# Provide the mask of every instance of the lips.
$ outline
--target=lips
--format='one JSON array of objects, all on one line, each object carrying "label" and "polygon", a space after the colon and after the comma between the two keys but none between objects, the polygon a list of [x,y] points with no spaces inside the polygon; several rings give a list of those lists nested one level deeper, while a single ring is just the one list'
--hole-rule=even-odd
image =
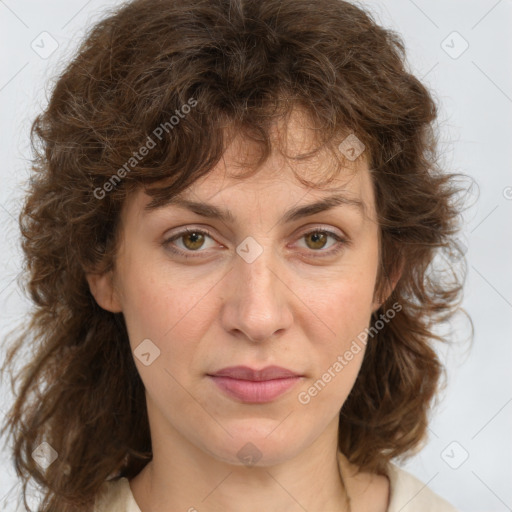
[{"label": "lips", "polygon": [[256,370],[246,366],[236,366],[234,367],[228,367],[214,373],[213,376],[224,377],[229,377],[234,379],[254,381],[263,381],[293,377],[297,377],[301,375],[285,368],[277,366],[269,366],[260,370]]},{"label": "lips", "polygon": [[266,403],[274,400],[302,380],[303,376],[288,369],[276,366],[271,366],[258,370],[253,369],[245,366],[237,366],[223,369],[207,376],[218,386],[218,388],[230,397],[245,403]]}]

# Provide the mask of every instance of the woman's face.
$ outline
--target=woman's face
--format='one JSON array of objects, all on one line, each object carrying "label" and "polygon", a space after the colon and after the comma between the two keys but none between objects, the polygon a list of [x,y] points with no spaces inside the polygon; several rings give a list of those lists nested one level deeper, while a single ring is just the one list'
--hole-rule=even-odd
[{"label": "woman's face", "polygon": [[[136,365],[145,387],[152,436],[178,438],[219,460],[237,464],[253,461],[265,466],[292,458],[337,425],[339,412],[355,381],[364,355],[364,330],[369,324],[371,313],[380,306],[373,300],[378,260],[378,230],[370,175],[362,156],[356,161],[358,173],[341,172],[338,179],[321,190],[304,187],[294,178],[291,167],[310,178],[320,169],[326,169],[333,162],[326,152],[311,162],[286,160],[276,152],[254,176],[240,181],[228,177],[251,147],[246,141],[230,145],[219,165],[179,196],[183,203],[170,204],[152,211],[144,211],[151,198],[141,191],[128,198],[122,213],[122,234],[112,289],[104,275],[99,282],[90,281],[93,293],[105,309],[123,312]],[[240,365],[257,370],[273,365],[290,370],[297,377],[276,379],[280,374],[259,375],[265,382],[246,381],[258,375],[232,374],[235,378],[214,376],[219,370]],[[304,131],[293,123],[288,132],[288,148],[304,148]],[[329,208],[302,208],[338,195],[349,199]],[[200,203],[202,211],[187,207],[185,201]],[[225,212],[223,221],[212,213]]]}]

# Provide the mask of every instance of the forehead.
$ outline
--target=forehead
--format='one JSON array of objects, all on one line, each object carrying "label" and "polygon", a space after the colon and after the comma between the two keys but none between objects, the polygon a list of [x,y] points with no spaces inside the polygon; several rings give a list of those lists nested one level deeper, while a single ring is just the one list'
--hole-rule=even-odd
[{"label": "forehead", "polygon": [[[256,167],[262,148],[260,144],[234,131],[232,127],[226,128],[226,148],[221,158],[211,170],[179,194],[172,194],[161,207],[172,205],[183,206],[205,213],[211,204],[230,201],[235,209],[254,206],[267,207],[277,202],[287,205],[286,210],[293,215],[289,208],[292,203],[298,206],[337,196],[338,204],[357,206],[362,216],[373,218],[375,214],[372,179],[364,152],[355,160],[348,160],[338,148],[338,142],[334,140],[331,145],[318,148],[318,141],[305,116],[299,110],[291,115],[286,124],[282,121],[274,124],[270,132],[272,144],[270,155],[260,166]],[[144,213],[153,211],[151,195],[142,193],[141,204]],[[233,221],[228,210],[226,221]],[[222,217],[218,209],[212,216]],[[209,203],[202,207],[200,203]]]},{"label": "forehead", "polygon": [[229,182],[217,182],[212,171],[200,184],[196,183],[181,193],[173,196],[157,208],[147,208],[152,198],[146,195],[140,198],[141,217],[156,216],[165,219],[171,210],[187,211],[204,218],[221,220],[224,224],[243,225],[253,219],[270,219],[274,225],[291,223],[320,213],[342,208],[343,218],[351,219],[358,224],[367,220],[373,221],[372,206],[368,204],[367,190],[361,189],[363,174],[353,175],[348,179],[338,180],[342,182],[342,186],[331,185],[324,187],[320,190],[304,188],[296,179],[291,186],[284,177],[268,184],[268,180],[258,181],[257,176],[233,183]]}]

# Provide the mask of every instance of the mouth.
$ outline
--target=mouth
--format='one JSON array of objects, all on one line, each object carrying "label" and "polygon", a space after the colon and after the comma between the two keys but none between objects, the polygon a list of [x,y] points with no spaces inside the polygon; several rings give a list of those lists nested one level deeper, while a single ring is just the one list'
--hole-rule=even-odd
[{"label": "mouth", "polygon": [[267,403],[276,399],[294,386],[305,377],[300,374],[287,369],[275,366],[271,366],[258,370],[243,366],[225,368],[213,374],[207,375],[216,385],[222,392],[228,396],[244,403]]}]

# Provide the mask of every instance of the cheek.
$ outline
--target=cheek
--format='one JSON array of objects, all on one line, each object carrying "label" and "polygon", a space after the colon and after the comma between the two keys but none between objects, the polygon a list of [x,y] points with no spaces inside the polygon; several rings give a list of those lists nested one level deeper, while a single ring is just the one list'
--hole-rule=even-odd
[{"label": "cheek", "polygon": [[173,303],[172,298],[175,294],[173,289],[155,280],[151,274],[137,269],[130,269],[126,275],[130,277],[124,281],[122,305],[130,339],[134,344],[141,338],[147,338],[154,339],[156,343],[164,332],[172,327],[174,312],[178,308],[184,306],[183,303]]},{"label": "cheek", "polygon": [[[165,272],[165,267],[156,265],[132,265],[123,268],[124,276],[122,295],[122,307],[132,350],[136,350],[137,346],[145,339],[151,340],[161,352],[157,363],[171,369],[175,366],[186,367],[182,365],[177,365],[176,361],[190,361],[195,340],[200,340],[208,326],[214,313],[212,301],[214,294],[209,292],[216,283],[210,279],[189,279],[186,272],[180,274],[178,278]],[[139,369],[144,373],[144,366]]]},{"label": "cheek", "polygon": [[324,273],[316,284],[310,281],[303,289],[310,291],[307,298],[314,306],[314,311],[320,312],[328,325],[332,324],[332,328],[336,333],[337,337],[354,334],[346,331],[352,326],[365,327],[373,308],[375,283],[378,267],[378,250],[377,233],[366,235],[358,241],[356,245],[344,254],[339,265]]},{"label": "cheek", "polygon": [[[328,328],[324,336],[315,338],[313,332],[308,332],[308,339],[317,340],[315,354],[317,358],[314,379],[303,395],[305,402],[310,399],[316,403],[316,407],[325,407],[326,411],[331,409],[334,401],[340,408],[353,386],[360,369],[366,349],[366,332],[371,318],[376,271],[372,267],[364,268],[354,266],[347,272],[337,276],[325,290],[325,294],[314,293],[310,297],[314,304],[311,310],[320,312],[318,316]],[[309,321],[305,323],[311,325],[315,322]]]},{"label": "cheek", "polygon": [[[333,275],[331,279],[324,280],[321,287],[309,288],[310,292],[306,298],[311,311],[318,317],[327,329],[329,344],[339,349],[368,325],[372,311],[375,280],[375,272],[373,268],[366,270],[350,266],[341,273]],[[311,325],[318,325],[318,321],[309,323]],[[333,338],[337,343],[332,343]],[[303,326],[307,329],[307,325]]]},{"label": "cheek", "polygon": [[355,278],[343,283],[343,287],[339,291],[335,300],[332,301],[331,308],[331,313],[336,323],[337,332],[344,335],[343,337],[356,335],[355,330],[359,330],[367,326],[372,310],[374,282],[373,280],[360,276],[360,278]]}]

